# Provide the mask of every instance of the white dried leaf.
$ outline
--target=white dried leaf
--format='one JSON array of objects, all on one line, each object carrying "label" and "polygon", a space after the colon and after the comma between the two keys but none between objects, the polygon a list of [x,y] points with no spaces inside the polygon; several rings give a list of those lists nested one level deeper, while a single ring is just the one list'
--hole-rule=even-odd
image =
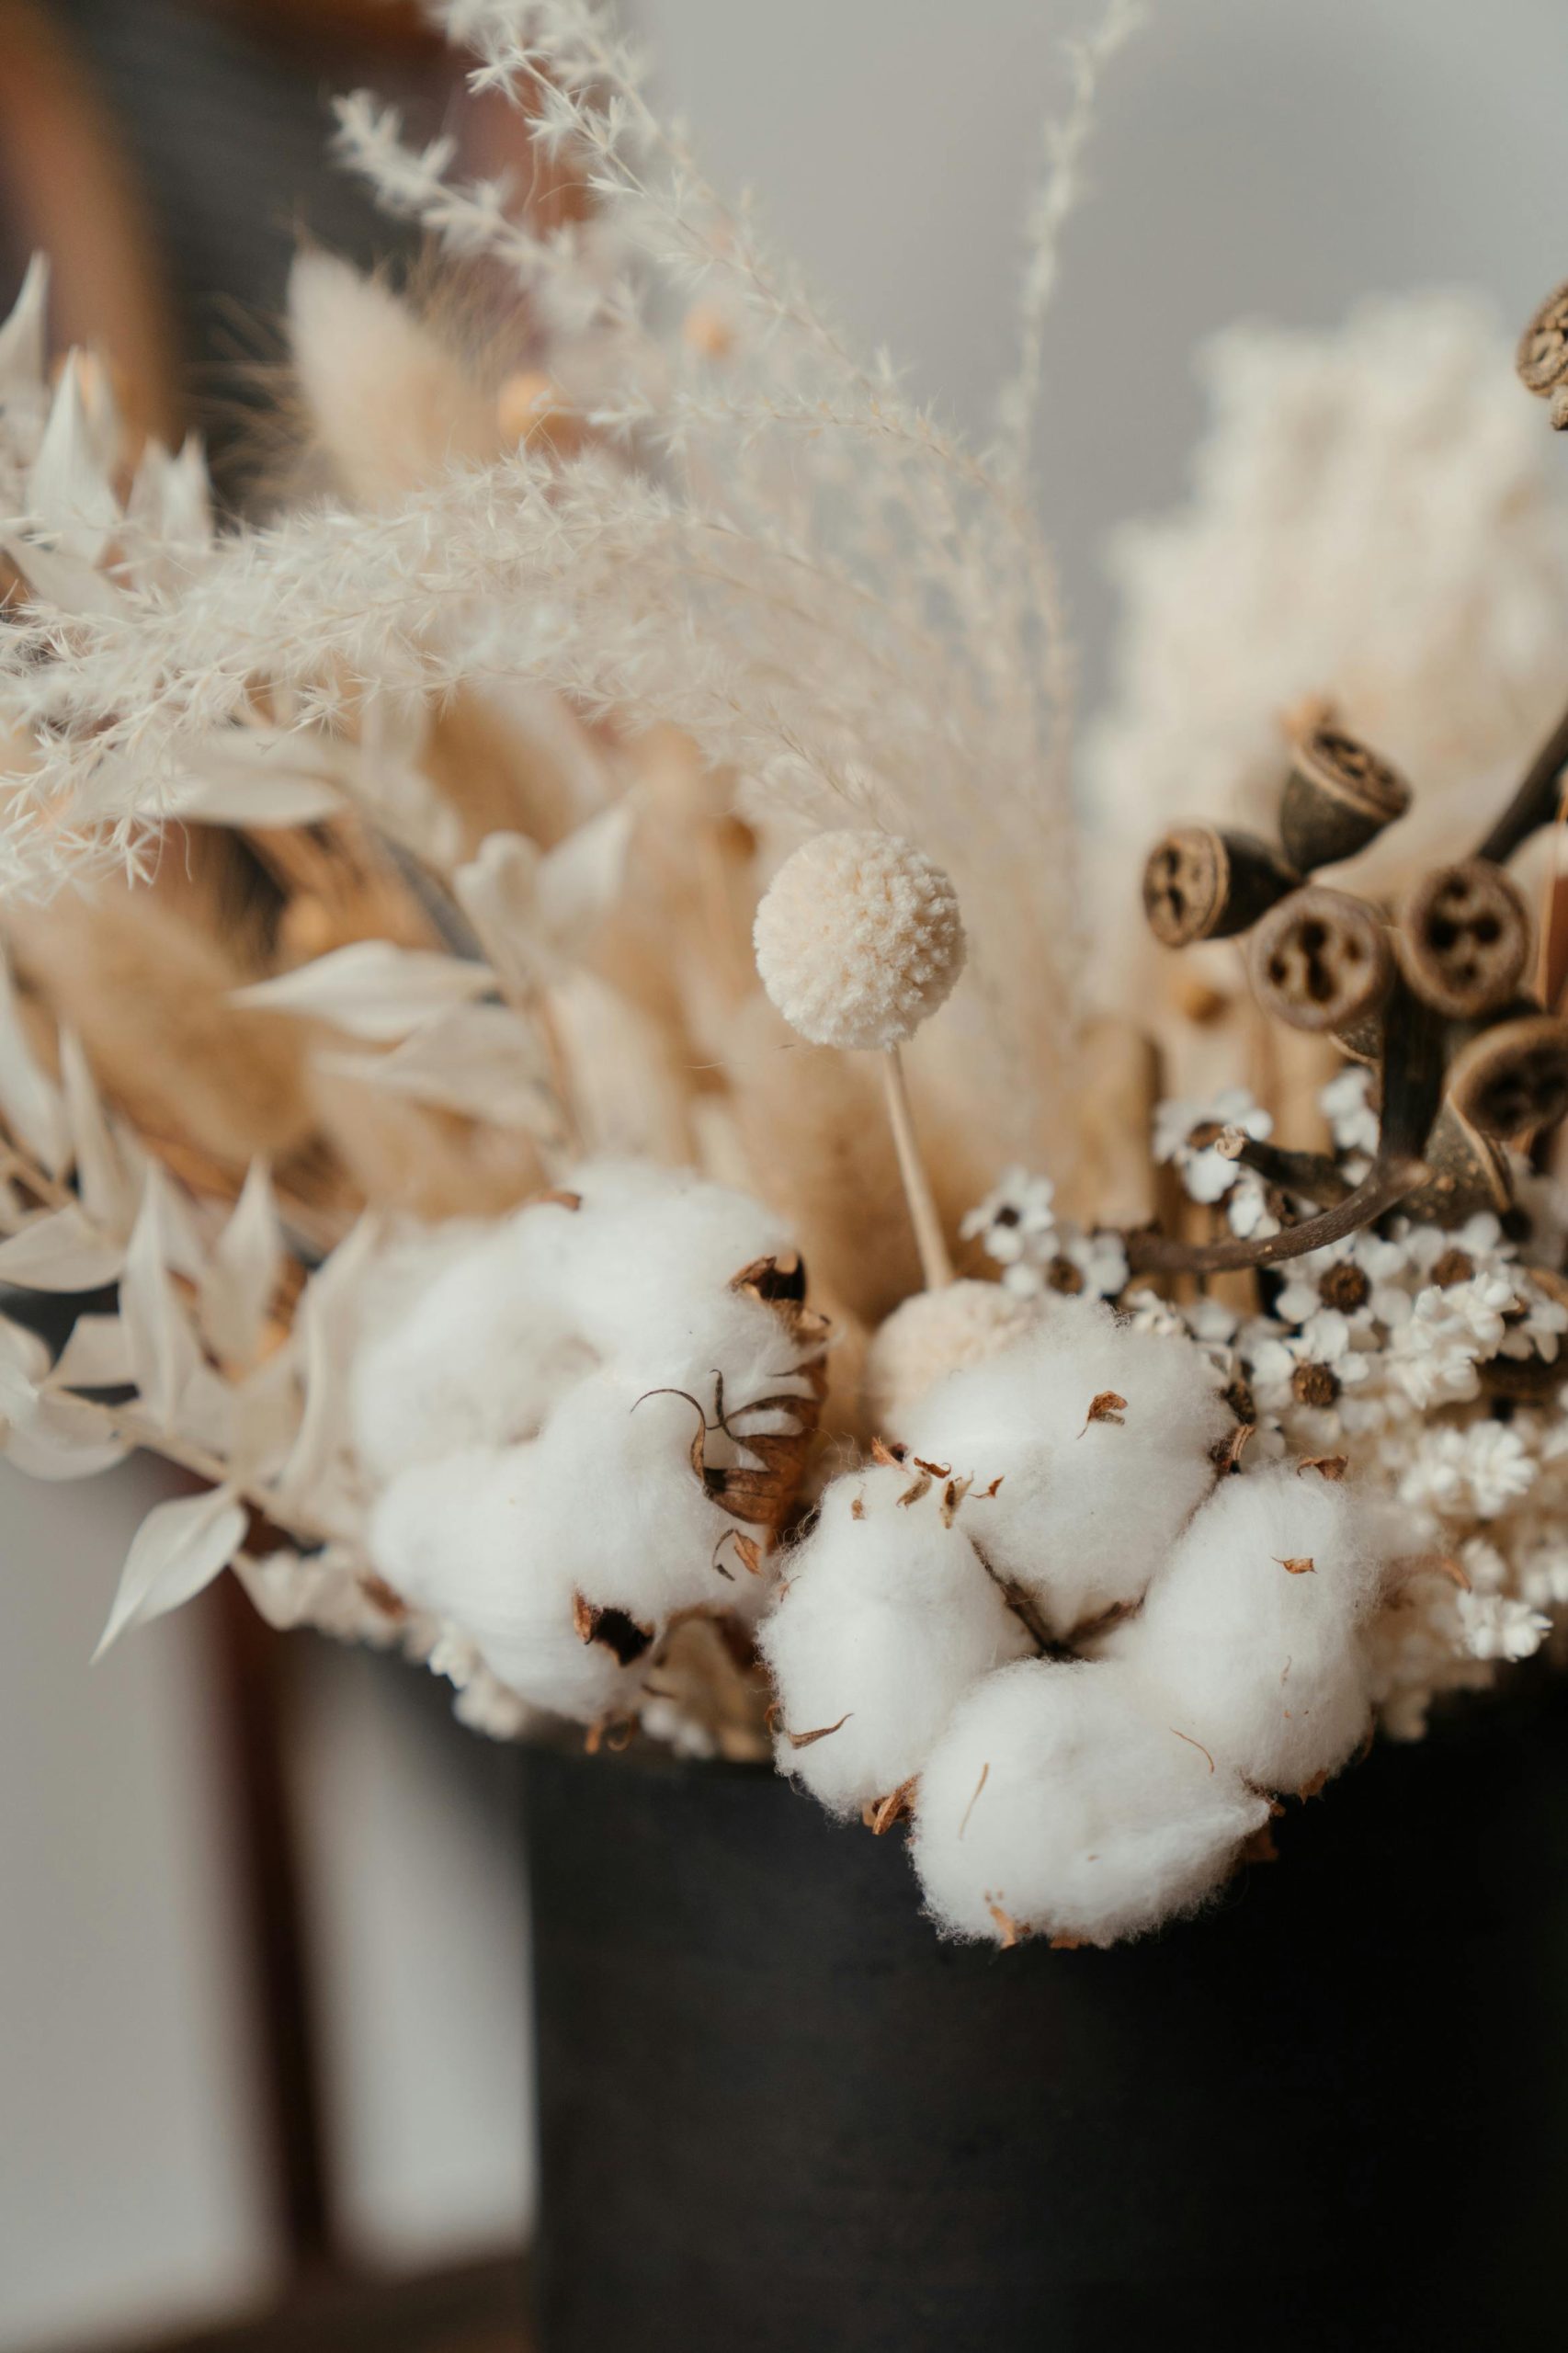
[{"label": "white dried leaf", "polygon": [[355,1036],[383,1043],[400,1040],[439,1013],[487,993],[495,983],[488,966],[429,951],[403,949],[381,939],[353,942],[292,972],[238,991],[233,1001],[243,1006],[315,1017]]},{"label": "white dried leaf", "polygon": [[135,1211],[135,1193],[104,1108],[83,1047],[74,1032],[64,1029],[60,1033],[61,1069],[65,1108],[81,1202],[87,1220],[114,1237],[128,1233]]},{"label": "white dried leaf", "polygon": [[621,894],[637,813],[636,795],[631,793],[577,829],[545,855],[537,872],[537,899],[540,920],[546,938],[561,955],[571,958],[580,953],[586,938]]},{"label": "white dried leaf", "polygon": [[6,1459],[27,1476],[49,1482],[70,1481],[99,1474],[124,1461],[132,1449],[129,1441],[118,1434],[100,1410],[71,1398],[47,1392],[42,1395],[26,1426],[13,1428],[5,1445]]},{"label": "white dried leaf", "polygon": [[135,1384],[145,1413],[159,1428],[172,1427],[185,1388],[201,1359],[184,1306],[169,1277],[170,1247],[167,1180],[156,1164],[148,1169],[142,1204],[127,1249],[120,1288],[120,1305]]},{"label": "white dried leaf", "polygon": [[214,731],[187,760],[188,774],[176,787],[168,801],[168,813],[176,819],[265,829],[318,823],[342,812],[345,797],[324,772],[331,764],[324,751],[296,732],[251,728]]},{"label": "white dried leaf", "polygon": [[36,252],[30,258],[18,296],[0,329],[0,400],[38,391],[43,383],[46,359],[46,320],[50,269],[47,256]]},{"label": "white dried leaf", "polygon": [[26,1289],[62,1293],[92,1291],[118,1279],[125,1259],[124,1246],[101,1235],[74,1205],[39,1217],[0,1243],[0,1280]]},{"label": "white dried leaf", "polygon": [[364,1216],[305,1285],[295,1314],[294,1334],[304,1403],[298,1433],[278,1477],[278,1496],[298,1503],[327,1477],[336,1449],[345,1441],[347,1427],[347,1370],[354,1323],[356,1288],[379,1241],[379,1229],[372,1216]]},{"label": "white dried leaf", "polygon": [[0,535],[0,546],[28,585],[37,599],[68,613],[110,616],[120,611],[120,595],[108,577],[81,557],[52,547],[46,547],[16,534]]},{"label": "white dried leaf", "polygon": [[513,832],[496,832],[484,837],[474,858],[459,868],[452,880],[455,893],[490,961],[507,988],[521,995],[540,984],[548,977],[550,960],[538,936],[537,885],[541,855],[531,839]]},{"label": "white dried leaf", "polygon": [[238,1200],[200,1276],[198,1293],[198,1318],[204,1336],[220,1358],[245,1364],[255,1358],[283,1264],[284,1246],[271,1184],[265,1163],[253,1162]]},{"label": "white dried leaf", "polygon": [[48,1378],[51,1390],[113,1388],[131,1385],[133,1380],[129,1340],[121,1319],[116,1315],[78,1315],[62,1352]]},{"label": "white dried leaf", "polygon": [[201,1495],[172,1500],[155,1506],[140,1526],[130,1550],[108,1620],[94,1655],[96,1661],[128,1627],[146,1622],[192,1598],[228,1565],[244,1540],[248,1516],[230,1487],[221,1487]]},{"label": "white dried leaf", "polygon": [[454,877],[454,891],[492,963],[516,991],[546,984],[581,957],[592,930],[621,893],[636,813],[635,796],[630,795],[576,829],[550,852],[542,854],[529,838],[513,832],[488,835],[476,854]]},{"label": "white dried leaf", "polygon": [[560,1140],[560,1118],[537,1043],[528,1025],[511,1006],[464,1006],[436,1018],[385,1055],[336,1055],[322,1057],[322,1067],[388,1093],[503,1126],[521,1129],[545,1140]]},{"label": "white dried leaf", "polygon": [[59,1089],[36,1059],[23,1025],[20,1006],[4,952],[0,949],[0,1112],[19,1144],[30,1153],[51,1176],[59,1176],[70,1164],[69,1133],[64,1107]]},{"label": "white dried leaf", "polygon": [[0,1316],[0,1423],[10,1425],[26,1424],[31,1417],[39,1404],[40,1385],[48,1373],[48,1349],[35,1334]]},{"label": "white dried leaf", "polygon": [[37,458],[29,472],[27,494],[29,516],[54,535],[62,552],[89,565],[98,563],[109,538],[120,526],[121,511],[101,456],[102,427],[93,413],[83,355],[73,352],[62,369]]},{"label": "white dried leaf", "polygon": [[421,766],[428,732],[428,717],[422,699],[367,691],[361,703],[359,745],[350,752],[351,777],[358,795],[375,811],[377,824],[392,838],[437,871],[447,872],[458,863],[463,850],[463,827],[458,811],[443,797]]},{"label": "white dried leaf", "polygon": [[188,572],[190,557],[210,548],[213,533],[210,484],[200,439],[191,434],[173,455],[155,438],[150,438],[143,449],[126,506],[128,535],[136,550],[130,569],[138,585],[175,585]]}]

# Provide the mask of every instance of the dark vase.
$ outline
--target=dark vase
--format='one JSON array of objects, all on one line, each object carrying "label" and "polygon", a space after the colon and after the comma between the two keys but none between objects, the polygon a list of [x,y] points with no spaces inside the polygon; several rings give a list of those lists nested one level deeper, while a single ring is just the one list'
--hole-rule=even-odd
[{"label": "dark vase", "polygon": [[1116,2348],[1187,2342],[1257,2348],[1560,2347],[1568,2337],[1562,2257],[1568,2226],[1568,1691],[1537,1676],[1514,1699],[1460,1707],[1418,1747],[1383,1745],[1321,1802],[1292,1808],[1278,1826],[1280,1861],[1246,1870],[1215,1909],[1153,1939],[1108,1952],[946,1945],[924,1918],[901,1839],[831,1824],[807,1799],[759,1770],[531,1752],[524,1768],[534,1918],[542,2172],[539,2272],[540,2353],[777,2353]]}]

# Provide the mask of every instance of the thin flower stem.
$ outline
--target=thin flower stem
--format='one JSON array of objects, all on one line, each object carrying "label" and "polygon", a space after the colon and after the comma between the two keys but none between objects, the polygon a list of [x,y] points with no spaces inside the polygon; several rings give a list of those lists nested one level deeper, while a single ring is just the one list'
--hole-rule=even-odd
[{"label": "thin flower stem", "polygon": [[1557,814],[1559,782],[1568,766],[1568,712],[1566,709],[1534,758],[1516,793],[1474,854],[1501,865],[1530,835]]},{"label": "thin flower stem", "polygon": [[1271,1266],[1299,1257],[1355,1233],[1393,1209],[1426,1180],[1430,1172],[1419,1159],[1399,1158],[1376,1163],[1362,1182],[1343,1202],[1296,1226],[1263,1238],[1236,1238],[1198,1246],[1153,1231],[1128,1233],[1126,1241],[1130,1268],[1132,1272],[1198,1273]]},{"label": "thin flower stem", "polygon": [[954,1280],[954,1272],[915,1134],[902,1057],[898,1046],[892,1046],[883,1054],[883,1082],[889,1118],[926,1286],[930,1290],[945,1288]]}]

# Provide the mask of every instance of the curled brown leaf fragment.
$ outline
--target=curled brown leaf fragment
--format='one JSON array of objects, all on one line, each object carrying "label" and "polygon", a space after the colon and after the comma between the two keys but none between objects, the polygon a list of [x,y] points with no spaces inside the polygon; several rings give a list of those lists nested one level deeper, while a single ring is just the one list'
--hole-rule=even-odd
[{"label": "curled brown leaf fragment", "polygon": [[1330,1779],[1329,1769],[1324,1768],[1314,1774],[1298,1789],[1295,1794],[1300,1801],[1305,1802],[1319,1796]]},{"label": "curled brown leaf fragment", "polygon": [[1278,1860],[1278,1849],[1273,1835],[1272,1822],[1266,1819],[1240,1848],[1237,1859],[1241,1865],[1266,1864]]},{"label": "curled brown leaf fragment", "polygon": [[1289,1557],[1274,1556],[1279,1564],[1292,1576],[1315,1573],[1315,1562],[1311,1556],[1296,1556]]},{"label": "curled brown leaf fragment", "polygon": [[998,1902],[987,1899],[987,1912],[1000,1932],[999,1939],[1002,1950],[1011,1949],[1024,1942],[1028,1932]]},{"label": "curled brown leaf fragment", "polygon": [[800,1733],[786,1730],[785,1736],[792,1749],[799,1750],[810,1746],[837,1732],[849,1718],[852,1711],[848,1711],[833,1724],[812,1729]]},{"label": "curled brown leaf fragment", "polygon": [[1080,1438],[1091,1426],[1098,1422],[1123,1426],[1128,1399],[1113,1391],[1108,1390],[1096,1393],[1091,1401],[1084,1428],[1078,1434]]},{"label": "curled brown leaf fragment", "polygon": [[881,1836],[900,1823],[913,1816],[918,1778],[913,1777],[881,1798],[867,1802],[862,1810],[862,1822],[876,1836]]},{"label": "curled brown leaf fragment", "polygon": [[1240,1421],[1226,1436],[1210,1449],[1210,1458],[1219,1476],[1238,1474],[1242,1453],[1256,1433],[1256,1424]]},{"label": "curled brown leaf fragment", "polygon": [[756,1540],[740,1531],[733,1531],[731,1538],[733,1547],[748,1574],[754,1576],[762,1574],[763,1549]]},{"label": "curled brown leaf fragment", "polygon": [[899,1507],[908,1507],[923,1498],[930,1490],[933,1483],[930,1475],[923,1472],[897,1498]]},{"label": "curled brown leaf fragment", "polygon": [[1215,1761],[1212,1754],[1203,1743],[1174,1727],[1170,1727],[1176,1736],[1197,1749],[1206,1757],[1210,1774],[1215,1772]]},{"label": "curled brown leaf fragment", "polygon": [[383,1614],[394,1620],[401,1620],[408,1616],[408,1606],[395,1590],[378,1575],[368,1572],[361,1574],[358,1581],[361,1593]]},{"label": "curled brown leaf fragment", "polygon": [[1332,1483],[1343,1482],[1348,1468],[1348,1459],[1342,1455],[1328,1455],[1319,1457],[1304,1458],[1297,1466],[1298,1476],[1313,1471]]},{"label": "curled brown leaf fragment", "polygon": [[901,1445],[891,1445],[880,1437],[873,1437],[870,1449],[873,1461],[882,1467],[903,1467],[907,1459],[907,1449]]},{"label": "curled brown leaf fragment", "polygon": [[562,1189],[551,1189],[537,1197],[535,1206],[553,1205],[573,1212],[580,1211],[583,1205],[583,1197],[577,1192]]},{"label": "curled brown leaf fragment", "polygon": [[852,1518],[858,1520],[863,1519],[865,1516],[865,1505],[863,1496],[858,1495],[852,1499],[850,1509]]},{"label": "curled brown leaf fragment", "polygon": [[915,1467],[933,1479],[945,1480],[950,1475],[951,1464],[941,1464],[916,1457],[914,1460]]},{"label": "curled brown leaf fragment", "polygon": [[960,1480],[949,1479],[943,1492],[940,1506],[941,1524],[947,1529],[952,1526],[958,1509],[967,1495],[972,1483],[968,1476]]},{"label": "curled brown leaf fragment", "polygon": [[653,1640],[653,1630],[640,1624],[622,1608],[596,1605],[580,1592],[574,1596],[573,1623],[578,1638],[585,1643],[597,1643],[609,1650],[621,1666],[630,1665],[645,1654]]}]

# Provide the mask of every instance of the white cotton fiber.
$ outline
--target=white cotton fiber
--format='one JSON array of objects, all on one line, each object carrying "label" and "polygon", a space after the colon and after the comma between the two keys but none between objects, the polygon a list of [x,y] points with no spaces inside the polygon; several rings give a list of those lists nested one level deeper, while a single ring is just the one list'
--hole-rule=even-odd
[{"label": "white cotton fiber", "polygon": [[1365,1735],[1371,1711],[1359,1632],[1378,1597],[1381,1574],[1375,1520],[1353,1489],[1283,1466],[1223,1480],[1155,1576],[1139,1617],[1113,1632],[1108,1648],[1168,1690],[1175,1722],[1260,1789],[1300,1790],[1343,1764]]},{"label": "white cotton fiber", "polygon": [[853,1812],[894,1791],[917,1771],[953,1708],[979,1677],[1029,1648],[1029,1641],[957,1525],[944,1525],[939,1484],[905,1506],[917,1474],[896,1466],[841,1476],[825,1491],[816,1528],[785,1563],[783,1595],[760,1631],[760,1649],[773,1674],[782,1720],[776,1749],[778,1765],[836,1813]]},{"label": "white cotton fiber", "polygon": [[384,1308],[373,1302],[369,1328],[356,1352],[350,1377],[351,1427],[358,1461],[370,1482],[378,1483],[419,1461],[435,1461],[462,1447],[515,1445],[538,1435],[554,1401],[598,1360],[545,1288],[518,1269],[521,1221],[552,1213],[540,1207],[525,1211],[494,1229],[472,1232],[460,1253],[434,1255],[422,1281],[418,1259],[400,1278]]},{"label": "white cotton fiber", "polygon": [[[1029,1590],[1051,1634],[1060,1639],[1119,1604],[1136,1601],[1165,1551],[1215,1481],[1210,1450],[1233,1424],[1213,1368],[1187,1338],[1137,1332],[1096,1302],[1063,1300],[1051,1304],[1039,1329],[993,1360],[951,1374],[909,1411],[901,1434],[917,1457],[941,1461],[975,1482],[960,1517],[966,1531],[998,1572]],[[982,1492],[1000,1477],[994,1497]]]},{"label": "white cotton fiber", "polygon": [[553,1711],[588,1722],[630,1701],[641,1677],[637,1665],[623,1665],[610,1646],[583,1640],[574,1624],[576,1562],[557,1557],[540,1541],[548,1518],[536,1445],[501,1450],[473,1449],[415,1467],[388,1485],[370,1516],[369,1550],[378,1571],[405,1600],[457,1625],[474,1643],[488,1667],[510,1690]]},{"label": "white cotton fiber", "polygon": [[645,1394],[619,1376],[605,1372],[579,1385],[563,1399],[535,1450],[539,1466],[531,1540],[542,1554],[570,1569],[574,1585],[594,1603],[623,1609],[646,1623],[661,1623],[674,1609],[726,1604],[734,1591],[757,1582],[743,1566],[729,1539],[739,1530],[762,1542],[764,1534],[728,1515],[710,1498],[693,1465],[690,1449],[698,1429],[696,1411],[680,1394]]},{"label": "white cotton fiber", "polygon": [[928,1904],[940,1925],[958,1935],[1003,1940],[1033,1933],[1104,1944],[1142,1933],[1197,1904],[1226,1878],[1243,1844],[1267,1818],[1267,1802],[1175,1731],[1163,1697],[1119,1665],[1025,1661],[987,1678],[963,1701],[923,1767],[911,1849]]}]

